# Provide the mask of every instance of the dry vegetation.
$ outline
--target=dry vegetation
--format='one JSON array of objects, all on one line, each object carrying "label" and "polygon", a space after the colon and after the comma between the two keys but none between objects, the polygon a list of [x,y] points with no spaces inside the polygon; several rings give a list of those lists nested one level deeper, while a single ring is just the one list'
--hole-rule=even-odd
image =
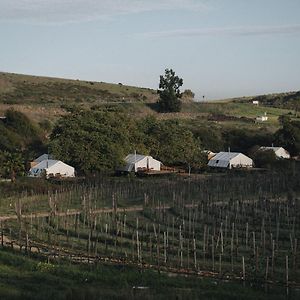
[{"label": "dry vegetation", "polygon": [[[266,111],[270,119],[265,125],[278,128],[278,116],[289,113],[293,115],[294,111],[289,109],[268,107],[264,106],[253,106],[250,100],[251,98],[232,99],[210,103],[206,102],[193,102],[184,98],[181,113],[158,114],[156,103],[158,96],[155,90],[135,87],[118,84],[114,84],[99,82],[72,80],[5,73],[0,73],[0,114],[11,107],[24,113],[31,119],[39,122],[44,119],[48,119],[53,122],[72,107],[83,108],[89,108],[100,109],[108,106],[122,108],[131,115],[138,117],[143,117],[149,115],[154,115],[161,119],[199,119],[208,120],[210,117],[212,121],[221,122],[225,124],[234,122],[243,125],[247,117],[253,123],[256,116],[261,115]],[[235,120],[224,119],[224,116],[229,116]]]}]

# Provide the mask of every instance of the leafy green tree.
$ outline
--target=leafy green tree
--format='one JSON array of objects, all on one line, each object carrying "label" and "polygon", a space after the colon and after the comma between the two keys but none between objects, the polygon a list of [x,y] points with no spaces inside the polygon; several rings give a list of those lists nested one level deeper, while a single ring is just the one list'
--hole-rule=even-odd
[{"label": "leafy green tree", "polygon": [[208,150],[216,152],[221,151],[224,149],[224,140],[222,136],[222,133],[220,129],[213,126],[215,125],[211,124],[202,124],[199,126],[194,126],[190,129],[192,130],[194,135],[200,142],[200,143],[205,150]]},{"label": "leafy green tree", "polygon": [[275,165],[276,163],[276,156],[274,151],[272,150],[259,150],[255,151],[251,157],[253,160],[256,167],[261,168],[269,168]]},{"label": "leafy green tree", "polygon": [[194,99],[195,95],[194,92],[191,91],[193,90],[187,89],[182,93],[182,97],[188,99]]},{"label": "leafy green tree", "polygon": [[68,115],[61,118],[55,127],[50,138],[50,149],[54,156],[72,165],[78,170],[86,174],[104,170],[110,170],[123,163],[124,156],[136,150],[142,153],[144,149],[142,137],[137,130],[135,122],[125,114],[116,112],[90,111],[83,111],[77,113]]},{"label": "leafy green tree", "polygon": [[179,112],[181,109],[181,102],[180,98],[182,97],[182,94],[179,89],[183,84],[183,79],[176,76],[174,71],[171,69],[166,69],[165,74],[160,76],[160,80],[158,93],[160,97],[159,102],[158,100],[159,111],[162,112]]},{"label": "leafy green tree", "polygon": [[299,155],[300,151],[300,122],[298,121],[293,121],[288,117],[281,117],[280,120],[282,127],[275,134],[275,140],[276,144],[284,147],[293,155]]},{"label": "leafy green tree", "polygon": [[8,109],[5,114],[6,118],[6,123],[7,127],[11,129],[20,135],[27,138],[30,138],[30,140],[39,138],[39,131],[37,127],[32,123],[26,115],[20,112],[13,109]]},{"label": "leafy green tree", "polygon": [[27,116],[20,112],[16,111],[12,109],[10,109],[5,112],[6,119],[0,121],[0,151],[17,152],[21,152],[25,154],[32,151],[34,152],[34,156],[42,151],[45,138],[42,136],[40,128],[30,120]]},{"label": "leafy green tree", "polygon": [[184,166],[188,168],[199,168],[205,163],[205,159],[201,151],[201,146],[199,142],[193,135],[191,131],[177,121],[176,120],[158,121],[152,117],[148,117],[140,122],[139,127],[144,133],[144,142],[151,155],[161,160],[165,165],[173,165]]},{"label": "leafy green tree", "polygon": [[25,170],[24,166],[24,162],[21,154],[19,153],[1,152],[0,155],[1,168],[0,171],[2,176],[10,178],[12,182],[15,182],[16,178],[16,176],[20,175],[24,175],[24,170]]}]

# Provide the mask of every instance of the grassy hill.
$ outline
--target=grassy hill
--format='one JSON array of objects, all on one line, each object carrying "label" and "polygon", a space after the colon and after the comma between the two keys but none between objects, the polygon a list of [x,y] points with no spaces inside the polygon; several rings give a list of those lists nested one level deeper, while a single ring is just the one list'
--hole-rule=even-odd
[{"label": "grassy hill", "polygon": [[101,82],[85,81],[73,80],[45,77],[23,75],[8,73],[0,73],[0,102],[8,104],[48,104],[92,103],[94,104],[106,102],[152,102],[156,100],[156,91],[150,89],[128,86],[121,84],[113,84]]},{"label": "grassy hill", "polygon": [[138,103],[147,102],[152,103],[157,101],[157,92],[151,89],[128,86],[121,84],[113,84],[101,82],[85,81],[63,79],[46,77],[24,75],[0,72],[0,114],[8,108],[13,106],[16,109],[26,114],[32,119],[39,121],[46,118],[53,120],[65,113],[65,109],[71,106],[90,107],[110,103]]},{"label": "grassy hill", "polygon": [[[200,103],[189,101],[184,101],[181,113],[161,114],[157,113],[155,104],[158,98],[156,91],[152,89],[122,85],[122,83],[114,84],[100,82],[73,80],[45,77],[24,75],[0,72],[0,116],[4,114],[5,110],[11,107],[26,114],[29,118],[37,123],[47,119],[53,122],[62,115],[66,113],[71,107],[84,108],[100,108],[106,106],[116,106],[124,110],[134,117],[143,117],[147,115],[154,115],[161,119],[172,119],[176,118],[186,120],[210,121],[232,126],[241,125],[254,126],[255,117],[267,113],[269,117],[269,121],[259,126],[269,126],[274,128],[278,127],[278,116],[285,114],[295,115],[296,106],[291,104],[300,102],[297,97],[299,93],[291,93],[268,95],[256,97],[246,97],[229,99],[225,101],[219,101]],[[254,106],[251,101],[258,98],[261,102],[261,106]],[[285,103],[280,106],[279,103]]]},{"label": "grassy hill", "polygon": [[238,98],[232,99],[232,101],[240,103],[246,102],[259,101],[260,105],[267,106],[267,107],[280,108],[291,109],[299,111],[300,107],[300,91],[294,91],[296,92],[278,93],[248,97]]}]

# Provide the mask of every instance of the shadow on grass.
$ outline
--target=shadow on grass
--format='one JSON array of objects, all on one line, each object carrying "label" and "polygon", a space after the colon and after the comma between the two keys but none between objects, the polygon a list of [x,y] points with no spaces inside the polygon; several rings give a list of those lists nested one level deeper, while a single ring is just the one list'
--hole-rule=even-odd
[{"label": "shadow on grass", "polygon": [[152,110],[159,113],[160,112],[158,103],[146,103],[144,104]]}]

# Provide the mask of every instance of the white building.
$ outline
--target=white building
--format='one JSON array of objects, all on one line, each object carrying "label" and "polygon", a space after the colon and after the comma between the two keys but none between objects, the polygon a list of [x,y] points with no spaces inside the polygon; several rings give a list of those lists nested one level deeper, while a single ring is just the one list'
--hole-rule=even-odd
[{"label": "white building", "polygon": [[234,168],[249,168],[253,167],[253,160],[245,155],[241,153],[233,152],[220,152],[213,157],[212,157],[208,163],[208,166],[212,167],[227,168],[229,169]]},{"label": "white building", "polygon": [[66,164],[61,161],[56,160],[46,159],[34,166],[29,170],[29,176],[32,177],[40,177],[45,175],[47,177],[45,178],[56,177],[75,177],[75,169],[72,167]]},{"label": "white building", "polygon": [[264,122],[268,120],[268,117],[266,112],[265,111],[264,115],[256,117],[256,121],[259,122]]},{"label": "white building", "polygon": [[162,163],[151,156],[147,156],[138,154],[129,154],[125,159],[125,166],[119,168],[119,171],[130,172],[134,171],[135,172],[139,171],[140,170],[147,170],[160,171]]},{"label": "white building", "polygon": [[270,150],[274,151],[275,155],[279,158],[290,159],[290,155],[289,152],[282,147],[275,147],[271,146],[273,147],[261,147],[258,149],[263,151],[266,150]]}]

